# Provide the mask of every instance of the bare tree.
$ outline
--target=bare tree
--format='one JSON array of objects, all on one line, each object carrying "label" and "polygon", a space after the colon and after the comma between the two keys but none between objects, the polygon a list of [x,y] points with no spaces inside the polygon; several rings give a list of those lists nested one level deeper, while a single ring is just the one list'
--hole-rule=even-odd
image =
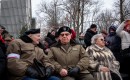
[{"label": "bare tree", "polygon": [[[57,0],[53,0],[52,2],[48,4],[49,3],[43,2],[41,3],[40,6],[39,10],[37,12],[38,16],[42,19],[45,19],[42,21],[46,21],[47,22],[47,26],[52,27],[55,29],[57,29],[59,26],[61,15],[62,17],[61,12],[63,14],[62,10],[60,9],[60,5],[61,5],[59,1]],[[45,17],[42,17],[43,16]]]},{"label": "bare tree", "polygon": [[[67,12],[67,20],[69,24],[70,22],[70,27],[73,27],[77,34],[77,38],[79,34],[79,32],[83,32],[84,28],[84,25],[82,24],[84,24],[86,20],[85,21],[83,20],[87,18],[88,19],[90,18],[88,17],[92,17],[88,15],[93,13],[91,13],[91,10],[95,4],[98,4],[96,2],[98,1],[92,0],[65,0],[63,3],[63,10]],[[100,6],[97,6],[94,8],[98,8]],[[99,11],[98,9],[97,12]],[[95,13],[96,15],[96,12]]]},{"label": "bare tree", "polygon": [[115,8],[115,10],[118,15],[119,15],[120,21],[121,22],[128,18],[130,18],[130,8],[129,10],[130,5],[130,1],[128,0],[116,0],[115,5],[116,10]]},{"label": "bare tree", "polygon": [[105,11],[100,13],[97,17],[96,19],[95,17],[95,21],[97,21],[97,25],[99,26],[99,31],[104,30],[108,31],[109,26],[114,25],[116,25],[114,24],[118,22],[115,16],[112,12],[113,11],[109,10],[106,9]]}]

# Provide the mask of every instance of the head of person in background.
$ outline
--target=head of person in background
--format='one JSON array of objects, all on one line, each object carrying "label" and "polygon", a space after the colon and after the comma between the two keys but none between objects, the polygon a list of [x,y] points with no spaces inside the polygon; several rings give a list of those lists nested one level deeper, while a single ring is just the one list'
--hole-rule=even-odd
[{"label": "head of person in background", "polygon": [[116,31],[117,27],[113,25],[109,27],[109,35],[111,36],[116,34]]},{"label": "head of person in background", "polygon": [[70,42],[71,38],[71,34],[72,32],[70,28],[66,26],[64,26],[60,28],[57,33],[59,37],[59,42],[60,40],[61,44],[68,44]]},{"label": "head of person in background", "polygon": [[95,45],[101,48],[105,47],[105,43],[104,36],[101,34],[97,34],[93,36],[91,40],[91,44]]},{"label": "head of person in background", "polygon": [[97,25],[96,24],[92,24],[89,29],[90,29],[92,32],[97,33]]},{"label": "head of person in background", "polygon": [[40,28],[36,29],[31,29],[25,32],[25,34],[20,37],[23,41],[35,44],[36,45],[38,45],[40,41],[40,37],[41,39],[40,34]]},{"label": "head of person in background", "polygon": [[51,38],[53,41],[55,38],[55,30],[50,30],[52,31],[48,32],[47,37]]},{"label": "head of person in background", "polygon": [[101,33],[104,37],[105,39],[108,34],[106,30],[102,30]]},{"label": "head of person in background", "polygon": [[55,36],[55,30],[53,30],[49,33],[52,33],[50,34]]},{"label": "head of person in background", "polygon": [[2,34],[5,29],[5,27],[1,25],[0,26],[0,34]]},{"label": "head of person in background", "polygon": [[84,33],[80,32],[79,38],[80,40],[84,40]]},{"label": "head of person in background", "polygon": [[124,30],[128,32],[129,34],[130,32],[130,20],[126,20],[125,23]]}]

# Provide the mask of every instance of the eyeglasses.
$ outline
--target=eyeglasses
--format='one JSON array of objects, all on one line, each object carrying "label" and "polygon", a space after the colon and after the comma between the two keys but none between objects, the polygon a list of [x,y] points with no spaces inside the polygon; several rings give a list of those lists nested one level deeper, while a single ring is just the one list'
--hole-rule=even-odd
[{"label": "eyeglasses", "polygon": [[100,39],[102,41],[106,41],[104,39]]},{"label": "eyeglasses", "polygon": [[67,34],[61,34],[59,35],[63,37],[65,35],[65,36],[69,36],[71,34],[69,33],[65,33]]},{"label": "eyeglasses", "polygon": [[4,40],[7,42],[11,42],[11,40]]}]

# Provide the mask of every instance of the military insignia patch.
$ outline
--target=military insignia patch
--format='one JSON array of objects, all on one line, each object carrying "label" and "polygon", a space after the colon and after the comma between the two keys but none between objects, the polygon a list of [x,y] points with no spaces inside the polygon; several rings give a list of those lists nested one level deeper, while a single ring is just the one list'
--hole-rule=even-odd
[{"label": "military insignia patch", "polygon": [[72,48],[72,50],[79,50],[76,48]]},{"label": "military insignia patch", "polygon": [[64,26],[63,30],[66,31],[66,28]]}]

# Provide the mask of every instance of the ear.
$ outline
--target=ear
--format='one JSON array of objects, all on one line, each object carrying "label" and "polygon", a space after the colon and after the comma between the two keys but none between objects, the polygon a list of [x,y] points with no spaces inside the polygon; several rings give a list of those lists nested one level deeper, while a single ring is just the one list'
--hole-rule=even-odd
[{"label": "ear", "polygon": [[32,34],[30,34],[27,36],[31,38]]}]

